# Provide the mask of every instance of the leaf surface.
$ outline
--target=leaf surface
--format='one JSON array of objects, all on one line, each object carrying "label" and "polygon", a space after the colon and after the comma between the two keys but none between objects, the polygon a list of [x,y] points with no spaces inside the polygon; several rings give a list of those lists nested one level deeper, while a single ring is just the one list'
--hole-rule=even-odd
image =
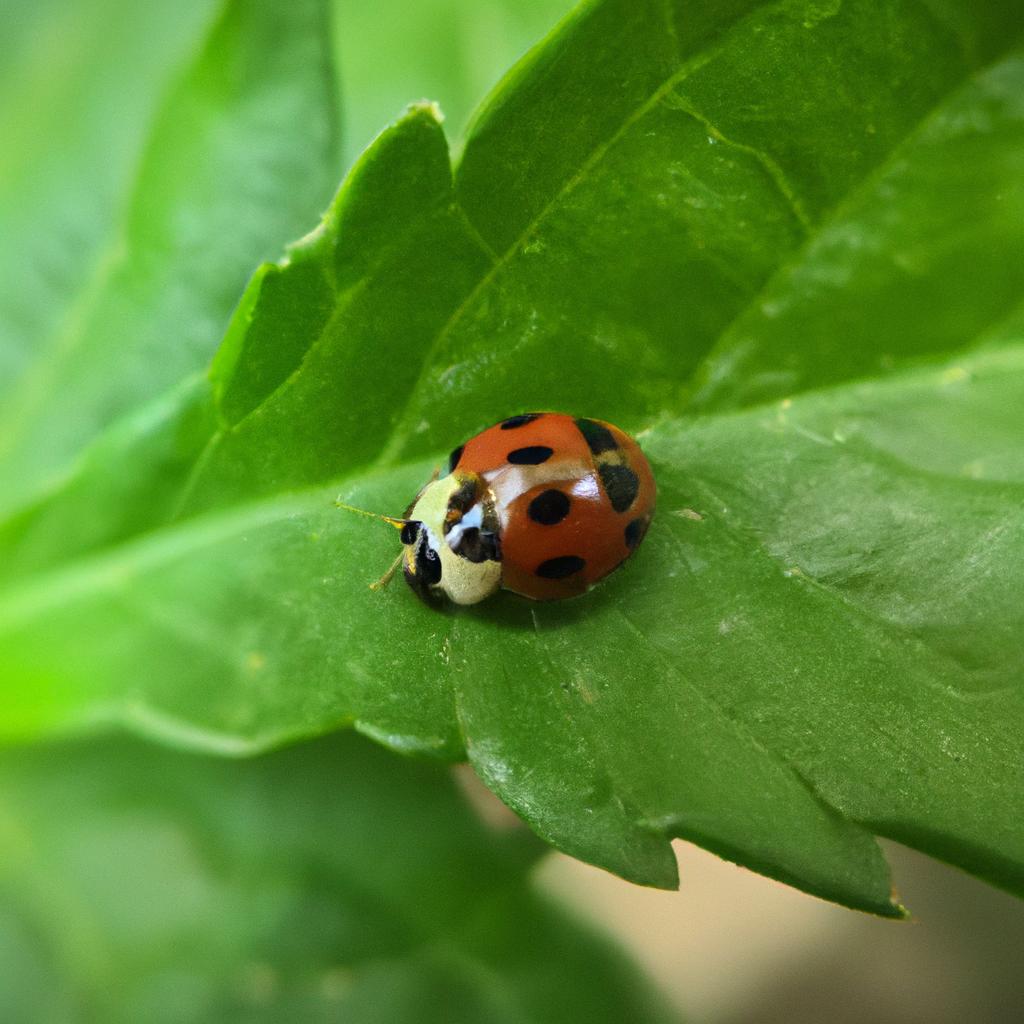
[{"label": "leaf surface", "polygon": [[[752,3],[588,4],[512,74],[478,117],[455,173],[431,108],[419,107],[386,132],[356,167],[319,230],[253,277],[208,377],[193,378],[104,437],[58,497],[24,508],[0,529],[7,593],[0,601],[8,735],[21,738],[113,719],[179,743],[238,753],[349,723],[400,750],[469,757],[487,783],[553,844],[642,883],[675,885],[669,837],[682,836],[808,891],[883,914],[899,913],[874,834],[890,835],[1023,892],[1020,674],[1020,438],[1024,425],[1024,64],[1002,5]],[[335,511],[332,498],[396,514],[451,448],[503,415],[547,407],[600,416],[639,432],[660,483],[660,513],[638,557],[589,596],[563,605],[534,606],[507,595],[478,608],[441,614],[419,606],[401,589],[367,591],[395,549],[391,531]]]},{"label": "leaf surface", "polygon": [[5,1019],[130,1022],[228,1021],[493,1022],[664,1021],[671,1019],[634,970],[610,946],[568,918],[532,890],[527,871],[542,848],[524,830],[496,833],[478,822],[458,790],[439,768],[401,761],[350,734],[241,762],[194,757],[128,741],[77,743],[6,754],[1,760],[0,856],[0,1009]]}]

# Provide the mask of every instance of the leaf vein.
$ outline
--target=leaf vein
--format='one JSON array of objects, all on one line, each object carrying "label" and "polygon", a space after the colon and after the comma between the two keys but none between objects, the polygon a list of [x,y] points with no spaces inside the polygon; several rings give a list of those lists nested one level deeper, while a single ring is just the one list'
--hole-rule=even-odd
[{"label": "leaf vein", "polygon": [[897,162],[905,150],[921,138],[944,113],[948,102],[1003,60],[1019,43],[1020,36],[1017,41],[1010,40],[1002,50],[981,66],[965,68],[965,74],[945,90],[877,164],[855,183],[847,192],[819,221],[816,227],[795,250],[786,257],[753,296],[720,330],[691,377],[690,383],[682,392],[682,407],[706,408],[714,401],[714,388],[720,376],[715,373],[715,364],[726,356],[732,341],[731,336],[735,328],[758,307],[778,284],[797,269],[826,231],[845,217],[860,199],[879,183]]},{"label": "leaf vein", "polygon": [[630,114],[608,138],[594,148],[573,174],[561,184],[554,194],[530,220],[519,234],[453,311],[425,351],[420,366],[420,373],[408,392],[406,401],[396,420],[396,428],[389,443],[384,447],[376,463],[386,465],[400,454],[405,438],[405,430],[416,398],[425,382],[437,352],[477,299],[560,203],[586,180],[589,174],[641,119],[657,107],[675,87],[712,61],[726,47],[733,36],[766,7],[785,7],[785,0],[774,4],[765,4],[755,8],[733,25],[716,43],[685,61],[636,109]]}]

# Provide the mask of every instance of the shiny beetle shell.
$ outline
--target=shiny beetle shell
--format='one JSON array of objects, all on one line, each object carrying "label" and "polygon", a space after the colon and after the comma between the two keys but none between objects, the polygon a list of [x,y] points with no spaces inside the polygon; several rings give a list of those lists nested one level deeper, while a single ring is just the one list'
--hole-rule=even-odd
[{"label": "shiny beetle shell", "polygon": [[426,485],[407,511],[401,539],[405,545],[403,567],[406,580],[419,596],[431,602],[444,596],[459,604],[475,604],[502,587],[534,600],[554,600],[581,594],[623,563],[640,544],[648,528],[655,508],[656,485],[648,462],[636,441],[610,423],[555,413],[531,413],[511,417],[483,431],[452,452],[444,475]]}]

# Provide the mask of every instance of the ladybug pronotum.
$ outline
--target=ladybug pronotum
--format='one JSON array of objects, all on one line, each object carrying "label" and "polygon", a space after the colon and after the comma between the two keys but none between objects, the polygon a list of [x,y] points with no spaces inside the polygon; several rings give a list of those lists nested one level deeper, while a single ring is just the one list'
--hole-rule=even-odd
[{"label": "ladybug pronotum", "polygon": [[625,561],[644,538],[655,508],[656,485],[648,462],[636,441],[612,424],[555,413],[532,413],[511,417],[479,433],[450,454],[445,474],[430,481],[414,499],[402,520],[391,520],[401,528],[403,572],[414,593],[431,603],[443,596],[459,605],[475,604],[503,588],[540,602],[580,595]]}]

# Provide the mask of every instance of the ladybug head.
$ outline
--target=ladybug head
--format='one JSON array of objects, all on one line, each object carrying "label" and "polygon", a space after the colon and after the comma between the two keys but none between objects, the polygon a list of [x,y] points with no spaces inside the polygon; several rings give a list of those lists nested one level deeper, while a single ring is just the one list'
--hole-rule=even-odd
[{"label": "ladybug head", "polygon": [[403,560],[404,575],[410,586],[420,598],[432,603],[443,595],[455,603],[465,605],[477,603],[496,591],[501,583],[500,543],[498,525],[492,497],[482,478],[472,473],[454,472],[428,484],[416,499],[402,528],[401,538],[405,548]]}]

